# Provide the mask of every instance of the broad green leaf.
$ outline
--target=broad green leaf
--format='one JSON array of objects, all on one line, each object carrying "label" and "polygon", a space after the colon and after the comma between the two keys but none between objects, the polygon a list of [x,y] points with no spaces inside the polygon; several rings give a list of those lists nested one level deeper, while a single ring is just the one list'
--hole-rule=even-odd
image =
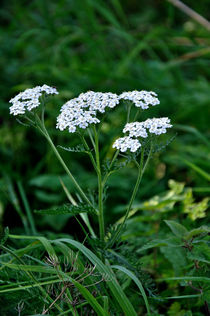
[{"label": "broad green leaf", "polygon": [[183,192],[185,184],[186,183],[180,182],[178,182],[172,179],[171,178],[168,182],[168,185],[171,190],[172,191],[177,195]]},{"label": "broad green leaf", "polygon": [[187,253],[187,255],[189,259],[194,261],[195,260],[199,262],[203,262],[207,264],[210,264],[210,247],[207,245],[203,243],[204,244],[197,245],[193,247],[192,251]]},{"label": "broad green leaf", "polygon": [[200,226],[202,227],[196,228],[190,231],[185,235],[185,239],[188,240],[192,239],[192,238],[201,235],[199,234],[208,233],[210,232],[210,227],[204,226]]},{"label": "broad green leaf", "polygon": [[183,238],[188,232],[188,230],[182,225],[177,222],[170,220],[165,220],[165,222],[169,227],[174,234],[175,235],[178,237]]},{"label": "broad green leaf", "polygon": [[181,246],[174,248],[170,246],[166,246],[168,247],[160,247],[161,254],[162,252],[164,256],[169,262],[170,262],[173,267],[174,272],[173,273],[177,276],[183,273],[185,270],[188,263],[187,259],[186,258],[186,252]]},{"label": "broad green leaf", "polygon": [[181,246],[180,239],[179,239],[175,237],[171,237],[171,238],[161,240],[155,239],[157,240],[153,240],[147,243],[139,249],[138,248],[137,253],[139,253],[145,250],[157,247],[169,246],[172,247],[177,247]]},{"label": "broad green leaf", "polygon": [[190,219],[195,220],[199,218],[204,218],[206,215],[205,211],[207,210],[209,204],[209,200],[210,200],[207,196],[207,198],[205,198],[201,201],[197,203],[187,204],[184,205],[184,213],[187,213]]}]

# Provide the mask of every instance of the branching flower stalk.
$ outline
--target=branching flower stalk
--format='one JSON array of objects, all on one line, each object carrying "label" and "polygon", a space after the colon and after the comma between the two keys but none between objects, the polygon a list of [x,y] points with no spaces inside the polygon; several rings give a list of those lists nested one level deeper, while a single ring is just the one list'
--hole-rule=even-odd
[{"label": "branching flower stalk", "polygon": [[[111,241],[107,243],[107,247],[111,244],[113,245],[120,235],[127,219],[138,191],[141,180],[152,154],[152,135],[160,135],[166,133],[168,128],[172,127],[170,121],[167,117],[147,119],[146,121],[136,121],[141,111],[147,109],[151,106],[155,106],[160,103],[155,92],[149,91],[135,91],[122,92],[120,95],[108,92],[104,93],[100,92],[89,91],[85,93],[81,93],[78,97],[67,101],[61,108],[60,114],[57,118],[57,123],[56,128],[62,131],[68,129],[70,134],[78,133],[80,137],[85,150],[89,156],[98,179],[98,208],[97,206],[100,241],[103,243],[105,239],[104,210],[103,200],[104,188],[109,177],[115,170],[115,163],[120,152],[124,153],[128,151],[134,154],[134,161],[138,169],[138,173],[136,182],[122,222],[117,229]],[[30,125],[37,128],[47,141],[51,147],[54,153],[76,188],[79,194],[78,199],[86,203],[95,209],[95,203],[90,200],[77,181],[67,166],[53,142],[46,128],[44,116],[45,108],[45,96],[49,94],[58,94],[57,89],[44,85],[25,90],[9,101],[13,104],[10,108],[10,113],[14,115],[23,115]],[[112,147],[116,149],[110,164],[104,176],[102,176],[101,159],[99,144],[99,136],[100,126],[97,130],[95,125],[103,122],[100,117],[108,110],[117,106],[122,100],[126,100],[126,124],[122,131],[126,135],[115,140]],[[83,213],[81,216],[86,224],[92,236],[96,236],[90,224],[87,214]],[[145,151],[145,147],[142,143],[142,139],[149,138],[150,149],[144,164]],[[130,122],[131,117],[132,103],[137,109],[133,122]],[[85,129],[90,139],[90,145],[86,140]],[[38,114],[37,109],[40,105],[41,109],[41,115]],[[136,160],[140,153],[140,161]]]}]

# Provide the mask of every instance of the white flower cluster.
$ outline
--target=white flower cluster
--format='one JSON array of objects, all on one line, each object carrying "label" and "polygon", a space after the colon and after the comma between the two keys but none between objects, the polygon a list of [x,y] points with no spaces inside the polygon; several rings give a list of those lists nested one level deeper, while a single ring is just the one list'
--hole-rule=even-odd
[{"label": "white flower cluster", "polygon": [[139,107],[143,109],[148,109],[150,104],[151,105],[154,106],[159,104],[160,102],[158,98],[156,93],[151,91],[147,91],[141,90],[143,91],[138,91],[134,90],[134,91],[123,92],[123,93],[119,95],[119,99],[122,99],[131,101],[136,105],[134,106]]},{"label": "white flower cluster", "polygon": [[148,135],[144,126],[143,122],[133,122],[131,123],[127,123],[124,128],[123,130],[123,134],[124,133],[128,132],[129,133],[129,137],[136,137],[136,138],[140,137],[144,138],[148,137]]},{"label": "white flower cluster", "polygon": [[126,124],[124,130],[123,128],[123,133],[129,132],[129,137],[141,137],[145,138],[148,137],[147,130],[145,129],[148,129],[150,133],[158,135],[165,133],[167,128],[171,128],[172,126],[170,123],[170,119],[166,117],[162,117],[164,118],[159,118],[147,119],[146,121],[142,122],[138,122],[128,123]]},{"label": "white flower cluster", "polygon": [[144,128],[150,129],[149,130],[149,132],[153,134],[159,135],[163,134],[167,132],[167,128],[171,128],[173,126],[170,123],[170,119],[167,117],[161,117],[163,118],[158,118],[148,119],[144,122],[143,123]]},{"label": "white flower cluster", "polygon": [[123,129],[123,133],[124,133],[128,132],[128,136],[123,137],[116,140],[113,145],[113,148],[116,148],[123,152],[124,152],[128,149],[133,152],[137,151],[137,150],[141,145],[138,139],[139,137],[146,138],[148,137],[148,133],[147,128],[151,134],[154,134],[159,135],[165,133],[166,133],[167,129],[173,127],[170,123],[170,119],[166,117],[162,117],[164,118],[159,118],[147,119],[146,121],[142,122],[137,122],[127,123]]},{"label": "white flower cluster", "polygon": [[134,139],[128,136],[124,136],[126,137],[119,138],[114,142],[113,147],[123,152],[127,151],[129,148],[131,152],[136,152],[139,147],[141,147],[141,146],[140,142],[136,139]]},{"label": "white flower cluster", "polygon": [[93,123],[95,124],[101,122],[96,116],[97,112],[104,113],[106,108],[113,108],[119,103],[119,99],[117,94],[88,91],[88,92],[80,94],[78,97],[71,100],[64,104],[61,109],[61,112],[57,119],[57,123],[56,127],[61,130],[68,128],[70,133],[74,133],[77,127],[85,129],[89,125]]},{"label": "white flower cluster", "polygon": [[13,98],[9,101],[12,105],[10,108],[10,114],[16,115],[21,114],[25,114],[26,110],[30,111],[35,108],[39,106],[40,104],[39,98],[42,94],[44,92],[47,94],[58,94],[56,88],[51,87],[47,85],[42,85],[44,86],[38,86],[34,88],[28,89],[27,89],[23,92],[20,93]]}]

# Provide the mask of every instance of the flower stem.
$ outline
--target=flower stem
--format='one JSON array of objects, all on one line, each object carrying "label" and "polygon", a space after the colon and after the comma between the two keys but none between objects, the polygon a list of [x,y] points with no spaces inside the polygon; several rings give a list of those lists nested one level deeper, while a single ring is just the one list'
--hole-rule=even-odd
[{"label": "flower stem", "polygon": [[109,176],[111,175],[112,171],[113,170],[111,170],[115,161],[116,160],[118,155],[120,151],[118,150],[117,150],[114,155],[111,161],[109,168],[109,170],[105,175],[103,179],[103,186],[105,185]]},{"label": "flower stem", "polygon": [[[62,158],[54,144],[45,126],[44,122],[44,118],[42,115],[42,119],[41,121],[37,114],[36,119],[37,123],[37,127],[42,134],[47,140],[56,156],[59,161],[70,178],[74,184],[84,201],[93,207],[95,207],[93,205],[84,192],[72,174]],[[89,229],[90,232],[93,237],[95,237],[95,234],[90,224],[88,216],[86,213],[82,213],[81,216]]]},{"label": "flower stem", "polygon": [[98,135],[95,126],[94,127],[95,145],[96,163],[97,167],[98,183],[98,201],[99,219],[99,229],[100,237],[101,241],[104,241],[105,231],[104,227],[104,223],[103,204],[103,187],[101,170],[100,161],[99,148],[99,144]]},{"label": "flower stem", "polygon": [[146,161],[144,165],[144,150],[142,147],[140,162],[138,169],[138,174],[135,186],[130,200],[127,208],[126,213],[121,224],[119,226],[116,232],[111,241],[111,245],[115,244],[114,243],[118,238],[121,232],[128,217],[134,201],[139,188],[139,187],[141,180],[146,168],[151,156],[152,150],[152,142],[151,145],[149,153]]},{"label": "flower stem", "polygon": [[48,133],[48,131],[45,135],[46,138],[51,147],[55,154],[57,158],[65,170],[68,175],[71,179],[78,191],[81,195],[82,197],[85,201],[86,202],[92,206],[92,204],[76,180],[72,174],[69,169],[66,165],[64,161],[60,155],[57,149],[51,139]]},{"label": "flower stem", "polygon": [[94,158],[91,152],[91,150],[87,142],[86,141],[84,136],[82,135],[80,135],[81,139],[86,150],[90,158],[96,172],[97,172],[98,168],[97,170],[97,166]]}]

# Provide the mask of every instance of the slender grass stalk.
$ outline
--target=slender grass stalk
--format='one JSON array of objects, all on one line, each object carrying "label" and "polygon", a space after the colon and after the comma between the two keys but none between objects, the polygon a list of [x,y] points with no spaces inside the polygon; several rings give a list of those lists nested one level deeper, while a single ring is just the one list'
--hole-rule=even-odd
[{"label": "slender grass stalk", "polygon": [[96,130],[95,126],[93,127],[95,139],[95,150],[96,160],[98,181],[98,201],[99,219],[99,229],[100,237],[101,241],[104,241],[105,233],[104,223],[103,204],[103,187],[101,169],[100,163],[99,144],[98,135]]},{"label": "slender grass stalk", "polygon": [[21,220],[25,231],[28,236],[30,234],[30,230],[28,222],[28,219],[23,212],[20,206],[20,204],[17,196],[15,192],[13,184],[10,178],[9,178],[6,174],[5,179],[7,186],[9,199],[14,207],[16,211],[20,217]]},{"label": "slender grass stalk", "polygon": [[27,217],[31,227],[31,233],[35,235],[36,235],[37,232],[36,229],[34,220],[33,215],[30,208],[25,192],[22,185],[21,181],[18,181],[17,184],[21,197],[23,201],[24,206],[26,211]]}]

